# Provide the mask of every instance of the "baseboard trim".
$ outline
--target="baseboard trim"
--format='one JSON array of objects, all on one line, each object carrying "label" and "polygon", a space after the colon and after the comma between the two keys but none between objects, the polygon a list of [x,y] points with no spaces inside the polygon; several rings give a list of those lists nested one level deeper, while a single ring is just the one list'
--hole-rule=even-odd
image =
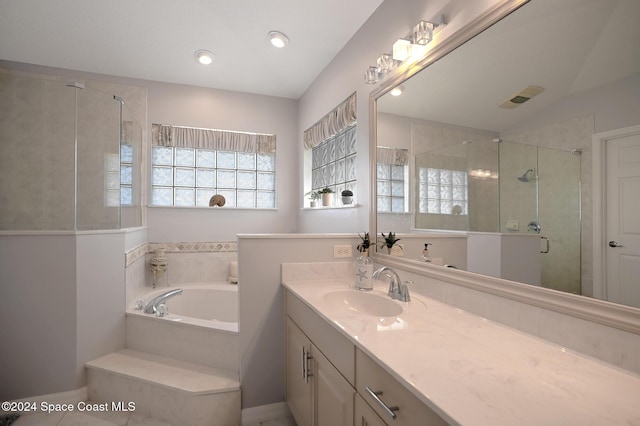
[{"label": "baseboard trim", "polygon": [[287,418],[291,416],[288,406],[286,402],[280,402],[244,409],[242,409],[241,416],[242,425],[249,425],[271,420],[282,419]]},{"label": "baseboard trim", "polygon": [[81,388],[69,391],[51,394],[24,398],[15,400],[15,402],[35,402],[39,405],[43,402],[55,404],[76,404],[82,401],[88,401],[88,392],[86,386]]}]

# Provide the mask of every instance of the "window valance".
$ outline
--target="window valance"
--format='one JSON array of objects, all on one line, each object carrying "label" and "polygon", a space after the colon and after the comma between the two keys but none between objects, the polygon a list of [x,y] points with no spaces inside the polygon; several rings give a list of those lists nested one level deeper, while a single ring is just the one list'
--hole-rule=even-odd
[{"label": "window valance", "polygon": [[319,145],[324,141],[356,123],[356,94],[354,93],[312,126],[308,129],[304,131],[303,140],[304,138],[304,145],[306,149],[311,149]]},{"label": "window valance", "polygon": [[401,165],[403,166],[408,164],[409,157],[409,153],[407,149],[402,149],[383,147],[377,147],[376,152],[377,163],[382,164]]},{"label": "window valance", "polygon": [[272,134],[265,134],[231,131],[156,124],[152,124],[152,144],[160,146],[185,147],[203,149],[260,153],[275,153],[276,149],[276,136]]}]

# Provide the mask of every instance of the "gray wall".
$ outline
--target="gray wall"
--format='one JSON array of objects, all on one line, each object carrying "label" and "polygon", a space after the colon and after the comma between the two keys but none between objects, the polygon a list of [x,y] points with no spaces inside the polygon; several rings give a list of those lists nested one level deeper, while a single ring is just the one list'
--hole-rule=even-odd
[{"label": "gray wall", "polygon": [[265,236],[253,235],[239,236],[238,243],[239,285],[240,362],[243,409],[284,401],[285,395],[285,329],[283,295],[281,284],[281,263],[302,262],[344,261],[350,259],[333,259],[333,244],[349,244],[355,247],[360,240],[355,234],[291,235]]},{"label": "gray wall", "polygon": [[236,233],[296,232],[296,211],[297,204],[296,193],[298,179],[295,153],[299,140],[296,135],[297,101],[288,99],[188,86],[149,82],[145,82],[148,92],[148,126],[154,123],[276,134],[276,210],[262,210],[258,211],[244,210],[151,208],[147,210],[148,237],[150,242],[173,241],[234,241]]}]

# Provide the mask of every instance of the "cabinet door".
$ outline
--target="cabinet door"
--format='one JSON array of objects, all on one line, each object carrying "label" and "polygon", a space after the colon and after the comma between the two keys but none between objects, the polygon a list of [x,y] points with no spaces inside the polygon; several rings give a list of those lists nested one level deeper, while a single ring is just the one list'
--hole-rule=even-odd
[{"label": "cabinet door", "polygon": [[315,426],[352,426],[354,418],[354,402],[355,390],[349,383],[316,347],[312,345],[312,351],[314,363],[314,392],[315,406],[314,408]]},{"label": "cabinet door", "polygon": [[291,319],[287,318],[286,347],[286,399],[291,412],[298,426],[312,426],[312,383],[309,370],[310,364],[311,343],[308,339]]},{"label": "cabinet door", "polygon": [[354,426],[388,426],[367,404],[359,395],[356,395],[355,400],[355,415]]}]

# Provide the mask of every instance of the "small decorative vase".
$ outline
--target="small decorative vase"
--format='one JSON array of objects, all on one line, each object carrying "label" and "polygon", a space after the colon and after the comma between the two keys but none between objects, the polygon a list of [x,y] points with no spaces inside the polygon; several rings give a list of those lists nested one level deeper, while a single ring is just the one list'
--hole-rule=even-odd
[{"label": "small decorative vase", "polygon": [[332,206],[333,204],[333,193],[322,193],[322,205],[325,206]]},{"label": "small decorative vase", "polygon": [[373,261],[369,258],[367,249],[360,252],[360,255],[356,258],[355,263],[354,287],[359,290],[372,290],[373,286]]},{"label": "small decorative vase", "polygon": [[317,201],[313,200],[314,201],[310,201],[310,207],[312,207],[312,208],[317,206]]},{"label": "small decorative vase", "polygon": [[397,244],[396,244],[389,248],[388,247],[388,251],[389,255],[399,257],[403,257],[404,255],[404,249],[401,245]]},{"label": "small decorative vase", "polygon": [[352,203],[353,199],[353,197],[351,196],[342,196],[342,201],[343,205],[350,205]]}]

